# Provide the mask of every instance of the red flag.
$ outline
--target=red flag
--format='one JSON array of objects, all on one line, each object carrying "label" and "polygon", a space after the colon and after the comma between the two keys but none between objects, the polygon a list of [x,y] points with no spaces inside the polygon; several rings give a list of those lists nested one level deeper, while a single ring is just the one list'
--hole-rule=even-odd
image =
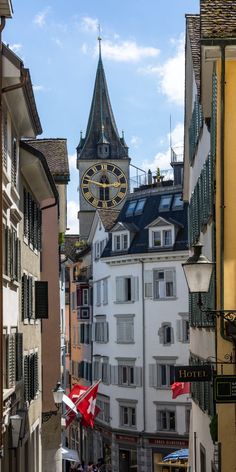
[{"label": "red flag", "polygon": [[[84,394],[88,388],[88,387],[83,386],[78,384],[75,384],[72,388],[68,396],[72,401],[76,406],[76,404],[80,396]],[[67,406],[66,421],[66,428],[69,426],[72,421],[76,418],[76,414],[75,413],[71,408]],[[77,410],[77,405],[76,408]]]},{"label": "red flag", "polygon": [[184,383],[178,382],[176,382],[171,385],[172,395],[172,399],[174,399],[180,395],[185,394],[191,393],[190,392],[190,383],[188,382]]},{"label": "red flag", "polygon": [[[90,427],[90,423],[89,425],[83,417],[82,416],[81,421],[82,426],[87,427],[85,428]],[[101,409],[97,406],[95,406],[94,420],[99,413],[100,413]]]},{"label": "red flag", "polygon": [[77,406],[77,410],[81,413],[83,421],[89,426],[93,429],[94,424],[94,420],[96,415],[96,399],[99,382],[92,387],[94,388],[90,388],[88,393],[86,394],[81,402],[79,402]]}]

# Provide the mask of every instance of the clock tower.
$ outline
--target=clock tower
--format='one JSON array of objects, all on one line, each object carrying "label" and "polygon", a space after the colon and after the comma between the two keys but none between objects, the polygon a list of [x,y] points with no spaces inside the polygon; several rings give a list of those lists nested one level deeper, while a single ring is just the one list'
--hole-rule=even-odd
[{"label": "clock tower", "polygon": [[128,191],[129,183],[129,169],[130,159],[128,153],[128,148],[124,140],[124,136],[120,137],[117,129],[109,97],[105,74],[102,61],[101,52],[101,38],[99,38],[99,57],[94,89],[91,107],[85,137],[80,136],[80,141],[77,147],[77,167],[79,171],[79,195],[80,209],[79,213],[80,231],[80,237],[85,240],[88,236],[96,209],[102,209],[109,212],[113,209],[120,209],[124,203]]}]

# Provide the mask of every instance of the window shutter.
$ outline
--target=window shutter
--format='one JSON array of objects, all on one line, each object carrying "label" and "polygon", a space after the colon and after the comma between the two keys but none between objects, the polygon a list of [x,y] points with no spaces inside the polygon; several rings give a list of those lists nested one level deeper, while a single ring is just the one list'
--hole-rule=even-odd
[{"label": "window shutter", "polygon": [[118,366],[110,366],[111,376],[111,384],[116,385],[118,385]]},{"label": "window shutter", "polygon": [[124,284],[125,282],[124,277],[116,277],[116,300],[117,302],[121,302],[124,301],[124,287],[125,289]]},{"label": "window shutter", "polygon": [[23,373],[23,335],[22,333],[18,333],[14,336],[16,336],[16,380],[18,381],[22,379]]},{"label": "window shutter", "polygon": [[134,378],[135,384],[137,387],[141,387],[142,385],[142,367],[135,367],[134,370]]},{"label": "window shutter", "polygon": [[25,356],[24,359],[24,397],[25,401],[30,401],[30,393],[29,376],[29,356]]},{"label": "window shutter", "polygon": [[159,328],[158,332],[159,340],[160,344],[164,344],[164,333],[165,335],[164,331],[164,327],[163,326]]},{"label": "window shutter", "polygon": [[139,297],[139,277],[131,277],[131,297],[132,301],[138,301]]},{"label": "window shutter", "polygon": [[9,334],[6,339],[7,341],[7,355],[6,357],[7,361],[6,366],[7,364],[7,370],[6,375],[7,373],[7,379],[6,384],[7,382],[7,388],[10,388],[14,386],[16,377],[16,367],[15,363],[16,359],[15,354],[16,356],[15,347],[15,335],[13,334]]},{"label": "window shutter", "polygon": [[3,127],[2,131],[3,141],[3,163],[5,168],[7,168],[7,163],[8,145],[8,131],[7,126],[8,122],[7,117],[7,113],[6,110],[3,114]]},{"label": "window shutter", "polygon": [[182,320],[177,320],[176,323],[176,327],[177,339],[179,342],[183,342],[183,333]]},{"label": "window shutter", "polygon": [[103,334],[104,332],[103,340],[106,344],[107,343],[109,339],[109,326],[108,322],[104,322],[103,325]]},{"label": "window shutter", "polygon": [[33,280],[31,276],[29,276],[27,282],[28,301],[28,317],[31,318],[33,317]]},{"label": "window shutter", "polygon": [[147,298],[152,298],[153,296],[153,271],[151,270],[145,270],[144,273],[144,297]]},{"label": "window shutter", "polygon": [[84,334],[85,329],[83,328],[85,328],[85,324],[83,323],[81,323],[80,326],[80,343],[83,344],[84,344],[85,340],[85,332]]},{"label": "window shutter", "polygon": [[35,281],[35,318],[38,319],[44,319],[48,318],[49,314],[48,311],[48,282],[46,281]]},{"label": "window shutter", "polygon": [[149,386],[152,387],[157,387],[157,365],[155,364],[149,364]]},{"label": "window shutter", "polygon": [[33,246],[36,250],[37,249],[38,243],[38,220],[37,205],[35,201],[33,201],[33,207],[32,211],[33,215]]},{"label": "window shutter", "polygon": [[92,341],[95,342],[96,336],[95,338],[96,332],[96,327],[94,322],[92,325]]},{"label": "window shutter", "polygon": [[166,270],[165,273],[165,280],[166,284],[168,283],[172,283],[173,285],[173,296],[177,295],[176,294],[175,282],[174,271],[172,270]]},{"label": "window shutter", "polygon": [[22,320],[26,319],[28,315],[27,310],[27,278],[26,274],[23,274],[22,278],[21,289],[22,307]]},{"label": "window shutter", "polygon": [[27,237],[28,237],[29,220],[28,218],[29,214],[28,213],[28,195],[26,189],[24,188],[23,196],[24,200],[23,206],[24,216],[24,220],[23,224],[24,228],[24,236]]},{"label": "window shutter", "polygon": [[34,383],[35,379],[34,370],[34,354],[30,354],[29,359],[29,391],[30,401],[34,399],[35,395],[35,387]]},{"label": "window shutter", "polygon": [[7,241],[7,274],[10,278],[11,276],[12,271],[11,256],[11,242],[12,240],[11,235],[11,231],[9,227],[7,227],[7,234],[8,232]]},{"label": "window shutter", "polygon": [[37,351],[34,355],[34,380],[35,394],[35,396],[38,391],[39,389],[39,382],[38,365],[38,353]]},{"label": "window shutter", "polygon": [[21,278],[21,243],[20,239],[17,239],[17,281],[20,282]]}]

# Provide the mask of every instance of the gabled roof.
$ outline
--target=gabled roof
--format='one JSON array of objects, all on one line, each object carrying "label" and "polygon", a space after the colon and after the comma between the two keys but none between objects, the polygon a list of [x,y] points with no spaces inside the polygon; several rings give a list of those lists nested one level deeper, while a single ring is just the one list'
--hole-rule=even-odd
[{"label": "gabled roof", "polygon": [[170,223],[167,219],[165,219],[162,217],[158,216],[158,218],[157,218],[150,223],[150,224],[145,227],[147,228],[161,226],[168,226],[174,223]]},{"label": "gabled roof", "polygon": [[200,45],[200,15],[186,15],[186,26],[189,36],[193,65],[193,67],[198,93],[200,93],[200,56],[201,52]]},{"label": "gabled roof", "polygon": [[135,224],[131,223],[123,223],[119,221],[118,221],[115,226],[111,229],[111,232],[116,232],[128,230],[129,231],[132,233],[136,233],[139,229],[138,228]]},{"label": "gabled roof", "polygon": [[201,39],[214,38],[219,38],[223,39],[230,38],[236,38],[236,4],[235,0],[201,0],[200,3],[201,27]]},{"label": "gabled roof", "polygon": [[59,181],[64,181],[68,182],[70,178],[68,158],[67,143],[67,139],[53,138],[49,139],[45,138],[46,139],[27,140],[27,142],[33,147],[43,153],[47,161],[50,170],[56,182]]},{"label": "gabled roof", "polygon": [[[117,219],[118,223],[117,224],[124,228],[131,228],[135,229],[133,238],[130,245],[129,249],[124,252],[127,254],[141,254],[150,252],[175,251],[187,250],[188,246],[187,203],[184,203],[182,209],[172,209],[172,205],[174,201],[174,196],[180,193],[182,189],[181,187],[162,187],[160,191],[148,194],[144,192],[139,192],[139,195],[135,196],[135,200],[146,198],[146,201],[143,213],[129,216],[126,215],[130,201],[134,199],[134,195],[130,195],[120,213]],[[161,225],[166,224],[171,224],[177,226],[176,237],[175,244],[170,248],[149,248],[149,227],[159,222]],[[161,199],[165,195],[172,195],[171,205],[168,211],[159,211]],[[103,252],[102,257],[117,257],[112,251],[112,243],[111,238]]]},{"label": "gabled roof", "polygon": [[111,229],[114,225],[120,212],[117,210],[113,209],[113,210],[106,211],[108,210],[98,210],[98,213],[103,225],[105,230],[107,231],[111,230]]},{"label": "gabled roof", "polygon": [[128,158],[128,149],[124,142],[124,139],[119,137],[119,135],[114,116],[109,96],[107,84],[103,65],[101,56],[100,54],[98,64],[93,95],[91,107],[89,116],[85,138],[81,138],[80,142],[77,148],[78,156],[79,159],[89,158],[93,160],[96,155],[98,143],[103,142],[109,143],[110,149],[110,157],[117,158]]}]

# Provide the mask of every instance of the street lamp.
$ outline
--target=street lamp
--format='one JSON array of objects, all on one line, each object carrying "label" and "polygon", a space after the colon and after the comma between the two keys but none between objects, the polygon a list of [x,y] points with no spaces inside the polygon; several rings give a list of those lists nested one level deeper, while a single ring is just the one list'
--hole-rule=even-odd
[{"label": "street lamp", "polygon": [[199,298],[198,305],[201,311],[208,316],[213,316],[222,318],[227,321],[231,322],[235,326],[234,322],[236,321],[236,310],[227,310],[221,309],[217,310],[207,309],[203,309],[200,294],[208,292],[210,284],[214,263],[210,262],[207,257],[202,254],[202,244],[198,242],[193,246],[194,254],[188,258],[186,262],[182,264],[186,279],[190,294],[191,293],[199,293]]},{"label": "street lamp", "polygon": [[42,415],[42,422],[46,422],[54,415],[56,416],[60,407],[61,406],[64,393],[64,391],[62,387],[60,382],[57,382],[57,384],[55,388],[53,389],[52,390],[55,406],[56,406],[57,410],[53,410],[48,412],[43,412]]}]

